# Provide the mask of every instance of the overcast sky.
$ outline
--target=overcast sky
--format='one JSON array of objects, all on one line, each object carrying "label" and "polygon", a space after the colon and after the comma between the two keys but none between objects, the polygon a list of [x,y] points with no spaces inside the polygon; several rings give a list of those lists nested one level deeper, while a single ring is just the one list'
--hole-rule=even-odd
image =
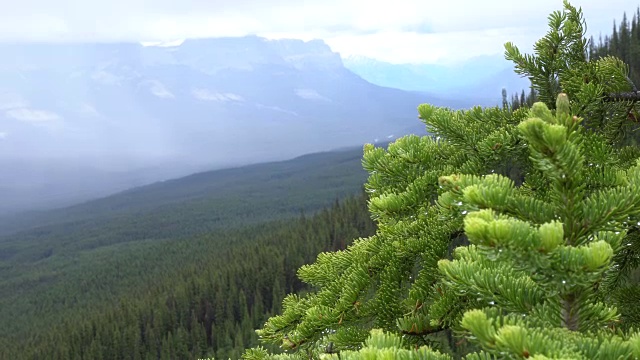
[{"label": "overcast sky", "polygon": [[[396,63],[443,63],[466,60],[479,55],[502,54],[504,41],[512,41],[526,51],[531,51],[531,45],[547,31],[547,15],[553,11],[562,9],[562,0],[436,0],[281,0],[24,0],[16,1],[0,0],[4,3],[0,16],[0,40],[77,41],[162,41],[198,37],[237,36],[253,34],[274,38],[324,39],[334,50],[344,55],[360,55]],[[573,0],[572,4],[583,9],[590,34],[610,34],[614,18],[620,20],[624,11],[631,15],[639,4],[631,0]]]}]

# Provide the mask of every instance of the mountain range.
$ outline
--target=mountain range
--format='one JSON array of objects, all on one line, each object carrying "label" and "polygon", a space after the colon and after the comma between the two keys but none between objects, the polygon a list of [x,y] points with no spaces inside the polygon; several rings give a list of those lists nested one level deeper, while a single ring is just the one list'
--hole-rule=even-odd
[{"label": "mountain range", "polygon": [[518,93],[523,89],[528,91],[530,84],[529,80],[518,75],[514,71],[514,66],[512,62],[508,61],[501,55],[487,55],[477,57],[470,61],[448,65],[428,64],[394,64],[360,56],[350,56],[343,59],[345,67],[372,83],[378,85],[412,91],[431,93],[436,93],[445,98],[457,98],[462,97],[479,105],[488,106],[495,106],[502,89],[506,88],[509,94]]},{"label": "mountain range", "polygon": [[[66,205],[140,185],[205,170],[290,158],[303,154],[392,139],[405,134],[426,131],[417,118],[416,106],[426,102],[454,108],[464,108],[480,104],[472,97],[433,91],[408,91],[375,84],[359,75],[322,41],[270,40],[255,36],[235,38],[194,39],[172,46],[146,46],[135,43],[58,44],[40,43],[0,44],[0,165],[4,169],[0,175],[0,213]],[[498,91],[492,98],[500,100]]]}]

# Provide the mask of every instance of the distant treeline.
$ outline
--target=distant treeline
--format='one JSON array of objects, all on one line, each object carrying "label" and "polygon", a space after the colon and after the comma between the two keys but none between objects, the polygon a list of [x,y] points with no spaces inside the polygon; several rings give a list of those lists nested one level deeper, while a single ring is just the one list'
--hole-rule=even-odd
[{"label": "distant treeline", "polygon": [[638,7],[630,22],[625,11],[623,15],[622,20],[618,26],[614,20],[612,35],[600,36],[597,43],[592,36],[590,40],[588,55],[589,59],[596,59],[607,56],[614,56],[619,58],[629,65],[630,71],[630,79],[636,86],[640,86],[640,7]]}]

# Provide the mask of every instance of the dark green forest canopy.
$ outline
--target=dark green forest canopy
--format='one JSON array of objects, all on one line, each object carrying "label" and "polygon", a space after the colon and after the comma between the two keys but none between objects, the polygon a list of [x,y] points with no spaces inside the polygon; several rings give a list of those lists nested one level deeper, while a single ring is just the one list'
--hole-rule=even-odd
[{"label": "dark green forest canopy", "polygon": [[[65,283],[39,294],[38,298],[26,298],[27,306],[12,307],[24,312],[19,320],[27,322],[32,335],[16,337],[3,337],[0,348],[0,359],[148,359],[191,359],[213,355],[219,358],[239,358],[244,348],[257,345],[257,337],[254,331],[269,316],[279,311],[281,302],[286,293],[298,293],[308,288],[297,279],[296,270],[304,264],[312,262],[319,252],[342,250],[356,238],[371,235],[375,228],[366,211],[365,196],[348,198],[315,215],[221,231],[182,240],[137,242],[121,248],[117,255],[106,259],[93,254],[95,263],[101,263],[99,272],[81,268]],[[104,295],[114,293],[120,295],[105,302]]]}]

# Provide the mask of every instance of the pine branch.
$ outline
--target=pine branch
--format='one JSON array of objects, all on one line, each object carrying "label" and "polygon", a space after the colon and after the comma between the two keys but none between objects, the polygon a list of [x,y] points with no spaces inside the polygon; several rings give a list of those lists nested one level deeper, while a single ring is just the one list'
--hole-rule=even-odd
[{"label": "pine branch", "polygon": [[635,102],[640,100],[640,92],[635,85],[632,80],[626,77],[627,83],[631,86],[632,90],[628,92],[618,93],[612,93],[605,97],[605,101],[609,102],[624,101],[631,101]]},{"label": "pine branch", "polygon": [[614,93],[610,94],[606,96],[605,95],[604,101],[608,102],[629,101],[640,101],[640,91],[630,91],[632,92]]},{"label": "pine branch", "polygon": [[400,330],[400,333],[404,335],[417,336],[422,336],[434,334],[446,330],[447,328],[441,325],[437,326],[428,328],[421,331],[414,331]]},{"label": "pine branch", "polygon": [[634,114],[633,110],[635,106],[640,100],[640,93],[634,85],[633,87],[633,91],[620,93],[613,93],[605,96],[604,101],[607,102],[631,102],[626,112],[626,118],[632,121],[637,122],[639,121],[637,114],[638,113]]}]

